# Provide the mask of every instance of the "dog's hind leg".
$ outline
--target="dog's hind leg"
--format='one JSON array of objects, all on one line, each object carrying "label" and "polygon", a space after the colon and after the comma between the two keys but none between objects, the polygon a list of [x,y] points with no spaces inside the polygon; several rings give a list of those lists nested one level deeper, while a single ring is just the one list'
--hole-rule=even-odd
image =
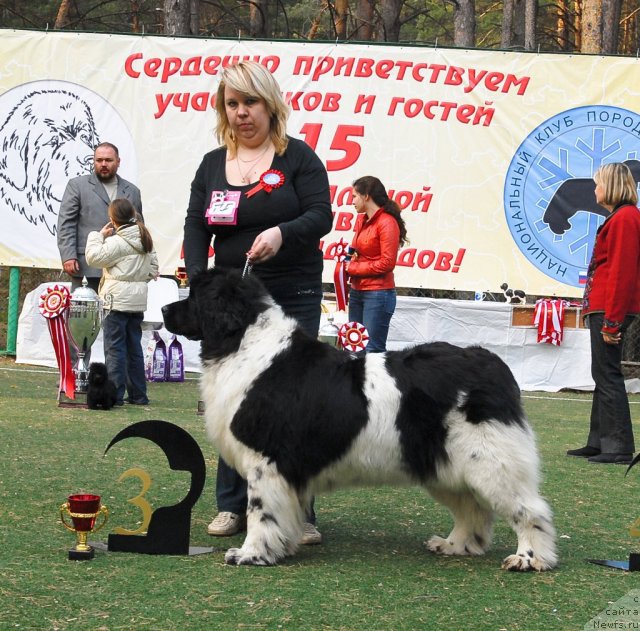
[{"label": "dog's hind leg", "polygon": [[446,506],[454,516],[454,528],[446,539],[438,536],[431,537],[427,543],[428,550],[438,554],[451,555],[482,555],[491,544],[494,517],[492,510],[483,508],[469,491],[455,492],[442,489],[429,488],[430,494],[439,502]]},{"label": "dog's hind leg", "polygon": [[482,505],[486,505],[496,514],[506,519],[517,535],[518,545],[516,553],[505,558],[501,568],[514,571],[545,570],[553,568],[557,563],[557,557],[551,509],[538,492],[538,464],[534,446],[526,453],[517,454],[517,448],[503,450],[499,456],[483,459],[484,463],[468,467],[465,478],[467,485]]},{"label": "dog's hind leg", "polygon": [[555,542],[555,530],[553,526],[551,511],[544,499],[537,495],[532,495],[526,498],[520,498],[515,502],[515,506],[511,504],[504,515],[518,537],[518,545],[516,553],[505,558],[502,564],[503,569],[514,571],[547,570],[557,566],[557,556]]},{"label": "dog's hind leg", "polygon": [[230,548],[225,555],[225,563],[240,565],[274,565],[282,559],[295,553],[303,532],[303,512],[297,493],[278,472],[275,464],[263,462],[249,470],[247,477],[248,486],[247,535],[241,548]]}]

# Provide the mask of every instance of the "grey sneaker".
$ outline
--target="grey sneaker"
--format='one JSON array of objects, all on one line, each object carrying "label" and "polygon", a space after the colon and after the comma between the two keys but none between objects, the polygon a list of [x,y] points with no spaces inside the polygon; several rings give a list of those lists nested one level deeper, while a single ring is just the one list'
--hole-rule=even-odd
[{"label": "grey sneaker", "polygon": [[246,516],[228,512],[220,512],[207,527],[208,534],[214,536],[230,536],[235,534],[246,528]]},{"label": "grey sneaker", "polygon": [[303,535],[300,541],[301,545],[317,545],[322,543],[322,535],[317,529],[315,525],[305,521],[303,528]]}]

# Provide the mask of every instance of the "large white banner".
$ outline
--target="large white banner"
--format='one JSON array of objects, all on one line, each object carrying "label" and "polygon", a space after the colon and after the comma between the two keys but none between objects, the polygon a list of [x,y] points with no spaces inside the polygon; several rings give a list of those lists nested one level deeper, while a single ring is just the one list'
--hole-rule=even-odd
[{"label": "large white banner", "polygon": [[181,263],[182,230],[191,181],[203,154],[215,147],[213,98],[222,66],[246,56],[264,63],[275,75],[291,105],[290,134],[304,139],[324,159],[332,188],[335,229],[323,240],[326,282],[332,278],[335,243],[351,240],[354,218],[350,182],[362,175],[378,175],[404,210],[410,242],[399,254],[396,276],[399,287],[496,291],[501,283],[538,295],[579,296],[597,228],[606,212],[595,204],[592,175],[603,162],[626,161],[640,181],[640,64],[637,59],[512,53],[393,46],[213,40],[2,30],[0,40],[0,265],[61,268],[54,235],[59,203],[68,179],[90,170],[93,145],[106,140],[120,146],[122,175],[141,187],[145,217],[156,243],[163,274],[172,274]]}]

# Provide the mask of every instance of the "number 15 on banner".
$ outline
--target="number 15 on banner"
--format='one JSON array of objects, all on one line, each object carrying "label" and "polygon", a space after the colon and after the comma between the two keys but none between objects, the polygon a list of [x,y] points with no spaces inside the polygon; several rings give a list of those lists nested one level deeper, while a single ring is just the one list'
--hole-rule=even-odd
[{"label": "number 15 on banner", "polygon": [[[327,171],[336,171],[346,169],[353,165],[359,159],[362,149],[360,143],[352,138],[362,138],[364,135],[364,126],[354,125],[338,125],[335,132],[329,150],[343,152],[344,156],[339,159],[326,161],[326,165]],[[315,151],[324,125],[317,123],[305,123],[300,130],[304,137],[305,142]]]}]

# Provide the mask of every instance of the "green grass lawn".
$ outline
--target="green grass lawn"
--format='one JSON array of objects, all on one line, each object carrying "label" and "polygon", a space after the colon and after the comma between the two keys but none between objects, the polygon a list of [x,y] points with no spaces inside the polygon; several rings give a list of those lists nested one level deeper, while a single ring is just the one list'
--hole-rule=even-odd
[{"label": "green grass lawn", "polygon": [[[640,551],[640,541],[630,535],[630,527],[639,516],[640,466],[624,478],[625,466],[591,464],[565,455],[566,449],[585,444],[591,394],[561,393],[525,393],[525,407],[537,434],[543,465],[543,493],[554,509],[560,559],[559,568],[547,573],[516,574],[500,570],[501,559],[516,550],[516,535],[501,521],[497,522],[493,547],[484,558],[442,558],[430,554],[423,543],[433,534],[447,535],[452,525],[450,515],[417,488],[373,488],[346,490],[318,497],[315,504],[324,545],[302,548],[295,558],[271,568],[225,566],[224,549],[241,544],[242,536],[216,540],[206,535],[206,525],[215,513],[214,493],[215,453],[205,436],[202,417],[195,415],[198,392],[195,377],[179,384],[149,384],[150,407],[127,406],[107,412],[56,407],[57,372],[16,364],[4,358],[0,363],[0,629],[156,630],[227,629],[321,630],[486,629],[494,630],[583,629],[590,619],[640,585],[640,575],[586,563],[585,558],[626,559],[630,551]],[[93,561],[75,562],[66,559],[75,537],[60,525],[58,509],[70,493],[97,492],[112,513],[105,529],[89,538],[103,541],[116,525],[135,530],[140,522],[140,511],[128,501],[141,491],[137,477],[117,481],[123,472],[137,466],[150,473],[153,483],[146,495],[154,508],[179,502],[189,488],[188,473],[171,471],[160,448],[143,439],[125,439],[103,454],[111,439],[129,423],[158,418],[180,425],[198,441],[207,462],[208,474],[204,492],[193,509],[191,546],[214,546],[213,553],[196,556],[160,556],[97,552]],[[640,421],[640,396],[632,396],[632,418]]]}]

